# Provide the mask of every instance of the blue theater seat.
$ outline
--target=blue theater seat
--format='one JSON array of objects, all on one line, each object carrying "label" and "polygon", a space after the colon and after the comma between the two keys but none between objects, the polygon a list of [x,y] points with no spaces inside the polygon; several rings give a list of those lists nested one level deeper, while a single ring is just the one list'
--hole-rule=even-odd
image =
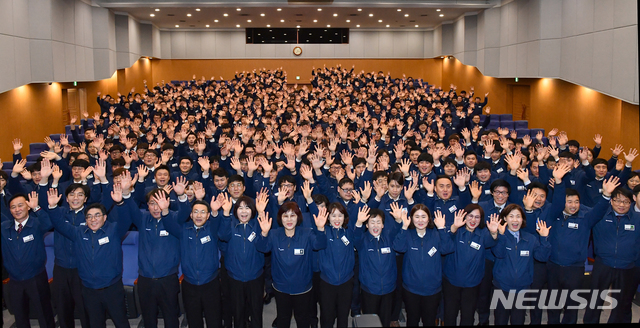
[{"label": "blue theater seat", "polygon": [[49,150],[49,148],[46,143],[32,143],[30,145],[29,144],[30,154],[39,154],[43,151],[45,151]]},{"label": "blue theater seat", "polygon": [[528,129],[528,121],[524,120],[516,120],[518,121],[514,121],[515,129],[517,130],[521,130]]},{"label": "blue theater seat", "polygon": [[38,154],[30,154],[26,156],[26,160],[29,162],[33,162],[37,161],[37,160],[40,156],[39,152]]},{"label": "blue theater seat", "polygon": [[530,130],[528,129],[517,129],[516,127],[517,137],[519,138],[523,138],[525,135],[528,136],[530,135]]},{"label": "blue theater seat", "polygon": [[53,277],[53,269],[55,260],[54,249],[54,232],[47,232],[44,238],[44,242],[46,254],[46,267],[47,275],[49,279],[49,282],[51,282]]},{"label": "blue theater seat", "polygon": [[500,123],[500,127],[504,128],[508,128],[510,130],[514,130],[514,123],[511,121],[501,121]]},{"label": "blue theater seat", "polygon": [[535,138],[537,133],[539,132],[537,131],[541,131],[543,133],[543,137],[545,135],[545,131],[546,130],[537,128],[533,128],[531,129],[530,130],[530,134],[532,138]]},{"label": "blue theater seat", "polygon": [[135,282],[138,276],[138,253],[139,233],[136,231],[129,231],[126,235],[122,243],[123,259],[123,267],[122,280],[125,290],[125,303],[127,311],[127,316],[129,319],[139,317],[139,311],[136,305],[134,290]]},{"label": "blue theater seat", "polygon": [[500,117],[500,122],[511,121],[513,121],[512,116],[512,114],[501,114],[499,115]]}]

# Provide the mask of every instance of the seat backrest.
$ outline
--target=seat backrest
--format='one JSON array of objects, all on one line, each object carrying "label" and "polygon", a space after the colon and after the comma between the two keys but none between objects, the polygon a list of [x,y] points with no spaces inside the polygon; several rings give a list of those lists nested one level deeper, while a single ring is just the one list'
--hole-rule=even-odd
[{"label": "seat backrest", "polygon": [[510,130],[514,130],[514,122],[510,121],[501,121],[500,124],[501,127],[504,128],[508,128]]},{"label": "seat backrest", "polygon": [[512,114],[500,114],[500,119],[501,123],[503,121],[513,121]]},{"label": "seat backrest", "polygon": [[129,231],[126,235],[122,243],[123,259],[123,271],[122,276],[124,286],[133,286],[135,281],[138,276],[138,241],[139,235],[138,231]]},{"label": "seat backrest", "polygon": [[54,245],[54,232],[47,232],[44,237],[44,241],[46,256],[46,269],[48,278],[53,278],[53,269],[55,260]]},{"label": "seat backrest", "polygon": [[530,128],[528,126],[528,121],[524,120],[517,120],[519,121],[514,121],[516,131],[517,130],[521,129],[520,130],[526,129]]}]

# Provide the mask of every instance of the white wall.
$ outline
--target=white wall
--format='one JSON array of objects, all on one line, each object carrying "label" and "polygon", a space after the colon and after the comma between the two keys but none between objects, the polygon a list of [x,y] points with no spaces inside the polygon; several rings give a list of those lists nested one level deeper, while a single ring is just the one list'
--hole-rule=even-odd
[{"label": "white wall", "polygon": [[[427,58],[433,55],[433,31],[357,31],[351,30],[349,44],[246,44],[245,31],[160,31],[161,57],[167,59],[214,59],[237,58]],[[300,57],[294,56],[292,51],[295,46],[299,46],[304,50]]]}]

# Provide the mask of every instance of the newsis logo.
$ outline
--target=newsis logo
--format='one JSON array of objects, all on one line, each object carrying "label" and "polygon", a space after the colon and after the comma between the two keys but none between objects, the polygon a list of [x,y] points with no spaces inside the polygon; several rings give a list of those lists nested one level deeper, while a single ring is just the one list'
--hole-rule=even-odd
[{"label": "newsis logo", "polygon": [[[587,308],[587,305],[590,309],[607,310],[614,309],[618,304],[617,300],[609,295],[615,293],[620,293],[621,290],[603,290],[601,291],[585,289],[578,289],[574,290],[569,294],[569,290],[560,290],[554,289],[552,290],[522,290],[518,292],[511,290],[507,292],[500,290],[495,290],[492,299],[490,306],[491,309],[496,309],[498,302],[501,302],[505,309],[533,309],[535,300],[539,298],[538,305],[539,309],[562,309],[579,310]],[[602,306],[595,306],[599,298],[605,302]],[[566,306],[568,299],[576,303],[572,305]],[[539,292],[541,297],[536,297]],[[547,299],[548,294],[548,302],[544,303]]]}]

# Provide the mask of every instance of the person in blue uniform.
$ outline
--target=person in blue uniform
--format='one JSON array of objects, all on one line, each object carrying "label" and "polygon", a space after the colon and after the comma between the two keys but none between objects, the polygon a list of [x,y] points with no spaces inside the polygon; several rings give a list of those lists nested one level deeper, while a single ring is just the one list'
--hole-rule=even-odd
[{"label": "person in blue uniform", "polygon": [[268,193],[261,193],[256,196],[256,201],[247,196],[242,196],[233,204],[230,200],[223,203],[223,213],[221,225],[228,225],[230,229],[220,229],[225,232],[220,235],[220,239],[228,243],[227,250],[225,254],[225,265],[229,274],[230,296],[235,327],[244,327],[250,317],[250,328],[262,328],[263,293],[264,287],[264,254],[256,249],[257,238],[261,231],[257,218],[258,213],[264,213],[268,200]]},{"label": "person in blue uniform", "polygon": [[120,183],[114,186],[111,195],[116,207],[117,222],[107,221],[108,214],[104,205],[97,203],[89,205],[85,212],[86,225],[80,226],[75,226],[64,220],[62,209],[56,207],[61,198],[56,189],[50,189],[48,193],[48,200],[51,217],[54,228],[65,237],[73,241],[78,255],[78,273],[82,282],[82,295],[91,327],[100,328],[106,327],[107,312],[117,328],[129,328],[125,304],[125,293],[122,281],[123,262],[122,241],[131,224],[131,218],[121,205],[125,204],[122,198],[130,196],[131,178],[129,174],[125,174]]},{"label": "person in blue uniform", "polygon": [[455,244],[455,252],[446,256],[443,266],[444,321],[445,325],[456,326],[458,314],[460,312],[460,325],[465,326],[473,325],[475,318],[474,316],[481,285],[485,270],[485,249],[489,250],[497,243],[498,233],[498,213],[491,214],[490,221],[484,222],[485,215],[484,210],[478,204],[470,204],[456,214],[450,232],[451,237]]},{"label": "person in blue uniform", "polygon": [[40,327],[54,328],[55,325],[47,274],[45,268],[46,256],[44,244],[44,234],[51,229],[51,222],[49,216],[38,204],[38,194],[34,191],[28,195],[22,194],[16,194],[9,201],[9,209],[13,219],[4,218],[1,225],[2,249],[2,255],[3,263],[9,275],[10,280],[5,288],[9,288],[9,299],[17,328],[27,328],[31,327],[29,322],[30,304],[33,304]]},{"label": "person in blue uniform", "polygon": [[[497,245],[493,246],[492,251],[496,258],[493,272],[494,278],[493,283],[496,289],[501,290],[505,295],[511,292],[519,292],[524,289],[529,289],[533,281],[533,264],[534,258],[542,262],[546,262],[550,256],[551,247],[548,241],[549,231],[551,227],[547,227],[545,221],[537,221],[537,230],[541,238],[539,238],[523,230],[527,224],[525,211],[518,204],[510,204],[504,208],[500,215],[501,224]],[[494,313],[494,325],[501,325],[524,325],[526,309],[511,308],[507,309],[502,302],[498,301]]]},{"label": "person in blue uniform", "polygon": [[361,289],[361,309],[363,314],[378,314],[383,326],[390,326],[392,305],[394,298],[394,292],[396,288],[397,272],[395,253],[391,247],[400,227],[400,223],[393,221],[385,223],[385,211],[378,209],[370,209],[365,231],[365,224],[357,222],[355,226],[355,247],[359,255],[359,277]]},{"label": "person in blue uniform", "polygon": [[393,243],[393,250],[405,254],[403,261],[403,299],[407,313],[407,326],[417,326],[421,320],[424,326],[435,324],[438,307],[442,296],[442,256],[455,251],[455,246],[445,227],[445,216],[438,210],[434,216],[424,204],[418,204],[413,207],[409,215],[397,204],[392,204],[392,217],[402,219],[402,228],[397,235]]},{"label": "person in blue uniform", "polygon": [[258,237],[256,248],[263,253],[272,252],[272,264],[271,268],[277,309],[277,328],[289,328],[293,312],[297,327],[309,328],[311,320],[311,308],[313,304],[312,285],[312,251],[327,248],[327,237],[324,232],[327,219],[327,213],[326,208],[319,209],[318,215],[313,215],[317,230],[301,227],[303,216],[297,204],[293,202],[287,202],[280,206],[277,217],[279,228],[270,231],[272,227],[272,219],[265,213],[258,218],[262,232]]}]

